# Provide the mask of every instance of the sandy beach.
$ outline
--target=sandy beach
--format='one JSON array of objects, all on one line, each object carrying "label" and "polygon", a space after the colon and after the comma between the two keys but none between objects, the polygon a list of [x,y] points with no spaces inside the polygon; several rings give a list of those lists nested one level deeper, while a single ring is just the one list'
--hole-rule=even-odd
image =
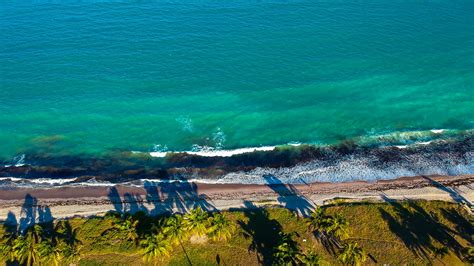
[{"label": "sandy beach", "polygon": [[0,220],[5,220],[9,214],[14,214],[18,218],[24,217],[26,212],[41,210],[47,210],[48,216],[42,219],[102,215],[109,211],[130,212],[142,211],[152,214],[157,214],[165,212],[185,212],[191,208],[199,206],[208,210],[221,210],[260,206],[282,206],[293,210],[303,215],[309,214],[314,205],[328,204],[335,199],[382,201],[414,199],[439,200],[463,203],[470,207],[474,197],[474,175],[464,175],[462,176],[429,176],[409,177],[375,182],[317,183],[302,185],[258,185],[183,183],[169,184],[163,184],[159,186],[127,187],[118,185],[113,187],[66,187],[46,189],[33,189],[25,188],[2,190],[0,194]]}]

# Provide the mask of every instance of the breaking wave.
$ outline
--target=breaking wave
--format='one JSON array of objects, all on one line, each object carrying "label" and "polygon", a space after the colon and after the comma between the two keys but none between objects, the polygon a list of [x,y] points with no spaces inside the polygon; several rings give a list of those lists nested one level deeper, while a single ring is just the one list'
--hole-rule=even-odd
[{"label": "breaking wave", "polygon": [[267,184],[275,181],[294,184],[303,183],[326,182],[372,181],[424,175],[455,175],[474,174],[474,142],[473,131],[458,131],[442,129],[435,129],[426,131],[399,132],[367,136],[338,146],[319,146],[294,143],[281,146],[268,146],[228,150],[216,148],[200,147],[195,150],[184,152],[159,151],[163,147],[156,147],[157,151],[146,153],[141,152],[144,157],[134,157],[118,159],[88,160],[77,162],[67,157],[67,163],[76,163],[67,165],[63,159],[59,159],[53,163],[49,162],[50,167],[27,165],[24,160],[31,160],[25,155],[15,157],[11,165],[0,170],[0,187],[46,187],[69,186],[112,186],[118,184],[133,186],[143,186],[144,182],[153,182],[157,184],[173,182],[196,182],[214,184]]}]

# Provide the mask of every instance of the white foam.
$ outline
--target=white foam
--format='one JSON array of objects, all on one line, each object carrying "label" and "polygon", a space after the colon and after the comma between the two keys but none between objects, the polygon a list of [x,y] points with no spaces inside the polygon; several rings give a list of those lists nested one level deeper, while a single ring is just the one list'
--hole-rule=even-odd
[{"label": "white foam", "polygon": [[452,161],[460,161],[453,157],[448,153],[441,153],[439,157],[447,160],[431,159],[419,154],[406,155],[403,160],[395,163],[390,163],[385,165],[375,166],[373,164],[375,158],[370,157],[358,158],[351,156],[344,157],[337,161],[332,162],[318,161],[319,160],[299,164],[293,167],[271,168],[265,168],[261,167],[247,172],[241,171],[227,174],[219,178],[218,183],[236,184],[267,184],[274,180],[271,178],[266,178],[266,176],[276,177],[279,183],[291,183],[338,182],[345,182],[361,180],[370,181],[392,179],[403,177],[426,175],[449,175],[474,174],[474,153],[466,153],[464,156],[465,162],[452,165]]},{"label": "white foam", "polygon": [[445,130],[446,129],[433,129],[429,131],[433,132],[431,133],[439,134],[443,133]]},{"label": "white foam", "polygon": [[[197,151],[186,151],[180,152],[176,151],[172,152],[171,151],[161,152],[149,152],[150,156],[155,157],[165,157],[169,153],[183,153],[205,157],[230,157],[234,155],[242,154],[247,153],[251,153],[257,151],[270,151],[274,150],[277,146],[264,146],[260,147],[242,148],[230,150],[210,149],[205,149]],[[293,146],[297,146],[300,144],[290,144]]]},{"label": "white foam", "polygon": [[[202,178],[193,174],[187,176],[183,179],[171,179],[163,180],[148,178],[119,183],[122,185],[138,187],[142,187],[146,184],[152,185],[179,183],[231,184],[260,184],[279,183],[292,184],[322,182],[345,182],[361,180],[370,181],[399,178],[403,176],[436,175],[457,175],[474,173],[474,152],[469,152],[463,155],[462,164],[458,157],[454,157],[448,152],[441,152],[437,158],[431,158],[418,154],[405,155],[403,160],[384,165],[374,166],[375,157],[363,157],[345,156],[335,161],[324,161],[316,160],[299,164],[291,167],[271,168],[259,167],[249,171],[239,171],[226,174],[214,179]],[[83,186],[98,187],[108,187],[118,185],[107,181],[98,181],[93,178],[84,182],[74,183],[75,178],[65,179],[50,179],[46,178],[34,179],[28,179],[9,177],[1,177],[0,180],[10,180],[20,187],[49,186],[59,185],[79,187]],[[454,165],[452,161],[460,161]]]},{"label": "white foam", "polygon": [[397,146],[393,146],[399,149],[404,149],[408,148],[408,145],[395,145]]},{"label": "white foam", "polygon": [[434,141],[428,141],[424,142],[416,142],[415,145],[428,145],[432,143]]},{"label": "white foam", "polygon": [[[187,154],[200,156],[205,157],[230,157],[234,155],[249,153],[260,151],[272,151],[279,146],[265,146],[255,147],[241,148],[228,150],[222,149],[218,149],[211,147],[194,145],[193,150],[191,151],[159,151],[149,152],[150,156],[155,157],[166,157],[167,154],[176,154],[183,153]],[[303,144],[297,142],[287,143],[288,146],[292,146],[297,147]],[[132,153],[140,153],[136,151],[132,151]]]},{"label": "white foam", "polygon": [[[166,156],[168,152],[150,152],[149,155],[153,157],[164,157]],[[141,153],[139,152],[132,152],[135,153]]]},{"label": "white foam", "polygon": [[99,186],[106,187],[116,186],[117,184],[106,181],[98,181],[94,179],[92,179],[90,180],[85,182],[75,183],[72,185],[77,186],[90,186],[95,187]]},{"label": "white foam", "polygon": [[43,184],[56,185],[54,184],[60,185],[64,185],[62,184],[73,182],[77,180],[77,178],[59,179],[44,178],[30,179],[23,178],[7,177],[2,177],[1,176],[0,181],[7,181],[9,180],[15,182],[25,181],[26,182],[38,184]]},{"label": "white foam", "polygon": [[11,180],[9,181],[17,182],[25,179],[21,178],[9,177],[0,177],[0,181],[6,181]]},{"label": "white foam", "polygon": [[12,167],[12,166],[16,167],[20,167],[26,165],[25,160],[25,154],[20,154],[22,155],[15,156],[12,161],[13,162],[12,164],[4,165],[4,167]]}]

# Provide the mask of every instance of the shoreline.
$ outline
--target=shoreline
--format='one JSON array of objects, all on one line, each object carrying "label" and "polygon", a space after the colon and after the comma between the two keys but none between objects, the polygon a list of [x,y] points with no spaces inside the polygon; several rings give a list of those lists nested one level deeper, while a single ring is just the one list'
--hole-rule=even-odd
[{"label": "shoreline", "polygon": [[459,176],[427,176],[403,177],[392,180],[382,180],[375,182],[358,181],[342,183],[318,183],[290,185],[286,184],[266,185],[182,183],[178,184],[162,184],[158,186],[130,187],[119,185],[111,187],[66,187],[42,189],[24,188],[1,190],[0,197],[0,221],[4,221],[11,211],[16,217],[21,217],[26,209],[47,208],[52,218],[66,218],[78,216],[91,216],[102,215],[109,211],[130,212],[142,211],[154,215],[166,212],[185,212],[190,209],[199,206],[208,210],[226,210],[236,208],[246,208],[250,206],[281,206],[293,210],[302,215],[308,215],[314,206],[329,203],[335,199],[348,199],[352,201],[382,201],[416,199],[451,201],[461,203],[471,207],[474,200],[474,175],[461,175]]},{"label": "shoreline", "polygon": [[320,147],[311,145],[287,146],[275,148],[271,150],[257,150],[253,148],[253,152],[224,156],[211,157],[185,153],[167,153],[165,157],[160,158],[145,154],[119,151],[98,157],[55,156],[38,152],[27,153],[7,166],[0,166],[0,187],[33,187],[54,186],[57,182],[59,186],[73,184],[83,185],[136,183],[142,180],[160,180],[164,182],[179,180],[189,182],[196,180],[209,183],[268,184],[270,178],[277,183],[298,184],[325,182],[345,182],[361,180],[373,181],[384,179],[394,179],[403,176],[442,175],[459,175],[474,174],[474,135],[470,133],[458,139],[440,140],[424,144],[411,145],[404,147],[359,145],[355,142],[342,142],[336,145]]}]

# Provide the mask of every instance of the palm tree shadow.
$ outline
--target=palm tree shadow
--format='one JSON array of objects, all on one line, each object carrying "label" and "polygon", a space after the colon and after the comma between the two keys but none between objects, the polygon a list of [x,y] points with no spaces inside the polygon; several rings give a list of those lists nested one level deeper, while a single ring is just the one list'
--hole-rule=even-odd
[{"label": "palm tree shadow", "polygon": [[[123,200],[116,187],[110,187],[108,195],[109,200],[114,206],[115,212],[122,214],[142,212],[153,216],[174,213],[185,213],[194,208],[200,207],[206,211],[212,211],[216,210],[210,199],[207,195],[198,193],[198,189],[196,184],[183,180],[179,180],[166,183],[162,182],[144,181],[144,189],[146,193],[145,200],[139,194],[127,192],[123,194]],[[145,201],[150,205],[148,208],[144,205]]]},{"label": "palm tree shadow", "polygon": [[[34,197],[26,193],[24,201],[21,208],[20,214],[20,218],[17,226],[19,231],[23,233],[29,228],[37,224],[45,224],[52,223],[54,219],[53,215],[52,215],[50,207],[45,205],[39,205],[37,198]],[[10,219],[12,222],[14,218],[15,220],[13,213],[9,212],[7,220]]]},{"label": "palm tree shadow", "polygon": [[257,253],[259,263],[265,265],[270,265],[273,260],[273,249],[277,246],[281,239],[282,225],[277,221],[270,218],[267,210],[263,208],[260,208],[245,200],[244,204],[246,209],[245,209],[244,213],[248,220],[247,222],[240,221],[238,222],[244,232],[244,237],[252,239],[252,243],[249,247],[249,251],[253,251]]},{"label": "palm tree shadow", "polygon": [[322,234],[318,232],[313,232],[314,237],[318,240],[326,251],[327,252],[332,256],[335,257],[342,248],[342,247],[338,241],[326,235]]},{"label": "palm tree shadow", "polygon": [[[35,231],[35,225],[39,225],[41,227],[42,237],[51,237],[55,234],[54,219],[49,206],[43,205],[39,205],[37,199],[29,194],[26,194],[21,208],[19,221],[18,222],[16,216],[13,212],[9,211],[6,219],[3,224],[4,230],[3,241],[12,246],[15,240],[20,236],[25,236],[29,230]],[[7,260],[5,265],[20,265],[19,261],[13,260]]]},{"label": "palm tree shadow", "polygon": [[19,231],[24,232],[27,228],[32,226],[36,223],[37,207],[38,202],[36,198],[31,196],[30,194],[26,194],[23,204],[21,208],[19,224]]},{"label": "palm tree shadow", "polygon": [[172,213],[176,212],[181,213],[185,213],[194,208],[200,207],[206,211],[212,211],[216,209],[205,194],[199,194],[197,184],[189,182],[185,180],[178,180],[167,183],[146,181],[144,185],[147,192],[147,201],[154,203],[154,210],[150,212],[154,214],[167,213]]},{"label": "palm tree shadow", "polygon": [[459,192],[454,189],[450,187],[448,187],[437,181],[427,176],[421,176],[425,179],[428,180],[431,184],[439,189],[448,193],[454,201],[462,204],[466,204],[467,206],[471,208],[473,206],[472,202],[467,199],[460,194]]},{"label": "palm tree shadow", "polygon": [[18,222],[16,216],[13,212],[9,211],[5,220],[3,224],[4,230],[7,234],[13,234],[17,232],[18,224]]},{"label": "palm tree shadow", "polygon": [[138,194],[126,193],[124,195],[123,212],[126,213],[134,214],[138,212],[141,212],[148,213],[148,209],[144,206],[142,197]]},{"label": "palm tree shadow", "polygon": [[283,205],[286,208],[297,213],[298,215],[305,216],[309,216],[314,208],[314,205],[304,196],[298,191],[294,185],[290,184],[285,184],[279,179],[273,175],[265,175],[263,176],[267,184],[267,186],[279,195],[277,199],[279,203]]},{"label": "palm tree shadow", "polygon": [[457,234],[469,243],[470,243],[471,246],[474,245],[474,229],[472,225],[472,222],[470,221],[453,209],[443,209],[442,212],[444,217],[449,221],[455,225],[455,229]]},{"label": "palm tree shadow", "polygon": [[108,197],[110,201],[113,205],[116,212],[121,213],[125,212],[124,211],[123,203],[119,193],[116,187],[110,187],[109,190]]},{"label": "palm tree shadow", "polygon": [[39,206],[37,207],[38,219],[38,223],[49,223],[53,221],[54,219],[54,218],[51,213],[50,207],[48,206]]},{"label": "palm tree shadow", "polygon": [[383,218],[388,224],[391,231],[395,233],[416,256],[429,260],[431,259],[431,255],[438,245],[445,246],[457,254],[461,259],[463,248],[452,235],[453,231],[439,221],[438,217],[434,213],[429,213],[415,202],[410,201],[405,204],[386,198],[394,210],[394,215],[381,208],[379,209]]}]

